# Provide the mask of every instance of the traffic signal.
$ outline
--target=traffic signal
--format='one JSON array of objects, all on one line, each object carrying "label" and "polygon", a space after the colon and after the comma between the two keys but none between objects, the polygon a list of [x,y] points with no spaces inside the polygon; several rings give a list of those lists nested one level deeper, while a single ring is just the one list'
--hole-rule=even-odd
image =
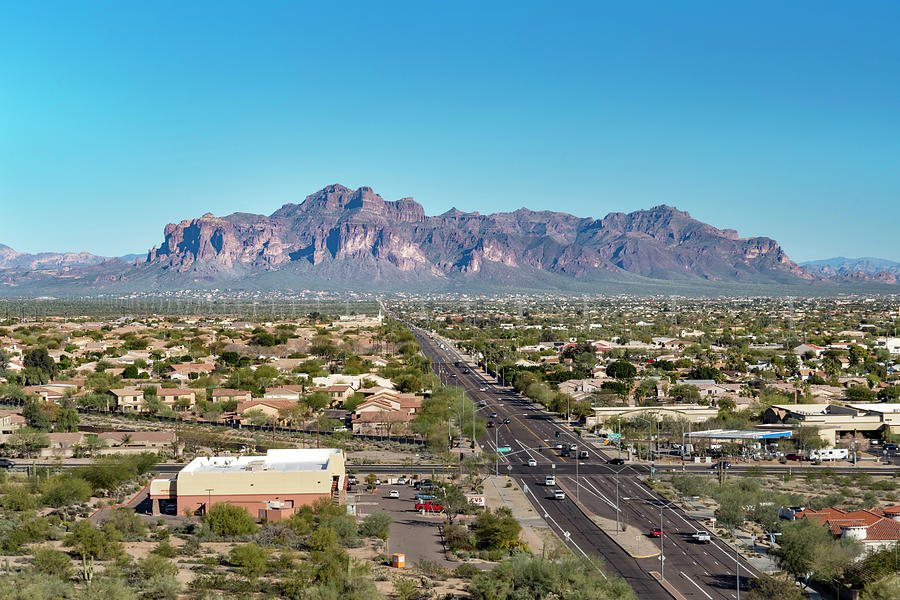
[{"label": "traffic signal", "polygon": [[560,437],[560,432],[558,431],[555,432],[555,437],[558,438]]}]

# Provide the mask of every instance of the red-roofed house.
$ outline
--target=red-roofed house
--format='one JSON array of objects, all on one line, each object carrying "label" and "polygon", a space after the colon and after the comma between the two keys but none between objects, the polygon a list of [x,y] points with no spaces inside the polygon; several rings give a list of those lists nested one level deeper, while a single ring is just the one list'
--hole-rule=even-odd
[{"label": "red-roofed house", "polygon": [[408,425],[415,417],[416,412],[421,408],[422,398],[413,394],[406,394],[390,390],[384,390],[376,394],[372,395],[357,407],[352,417],[353,432],[378,435],[393,433],[399,433],[398,429],[403,430],[408,429]]},{"label": "red-roofed house", "polygon": [[835,508],[828,508],[818,511],[808,510],[797,513],[795,518],[805,518],[811,521],[828,527],[833,535],[844,538],[857,539],[868,554],[887,548],[893,548],[900,540],[900,505],[883,509],[845,511]]},{"label": "red-roofed house", "polygon": [[191,379],[191,376],[197,377],[207,375],[214,370],[215,365],[204,363],[187,363],[183,364],[174,364],[167,367],[166,372],[167,377],[171,379],[185,381]]}]

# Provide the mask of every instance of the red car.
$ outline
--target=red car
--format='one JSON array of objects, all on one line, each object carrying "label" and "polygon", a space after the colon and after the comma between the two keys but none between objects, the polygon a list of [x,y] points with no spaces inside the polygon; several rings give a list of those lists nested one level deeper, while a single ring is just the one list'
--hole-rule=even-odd
[{"label": "red car", "polygon": [[662,529],[658,527],[653,527],[655,528],[652,528],[650,533],[652,537],[661,537],[663,534]]},{"label": "red car", "polygon": [[427,501],[423,503],[417,503],[415,506],[415,510],[420,511],[422,510],[430,512],[440,512],[443,510],[443,506],[439,504],[434,503]]}]

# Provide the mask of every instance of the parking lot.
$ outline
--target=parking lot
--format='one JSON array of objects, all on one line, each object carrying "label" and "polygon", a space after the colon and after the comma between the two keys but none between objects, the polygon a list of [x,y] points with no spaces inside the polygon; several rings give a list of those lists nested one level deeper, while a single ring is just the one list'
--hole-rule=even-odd
[{"label": "parking lot", "polygon": [[[443,520],[443,514],[422,514],[414,509],[416,503],[415,496],[419,491],[409,485],[388,485],[382,484],[372,494],[364,491],[357,493],[357,510],[360,517],[380,510],[388,512],[393,518],[389,548],[391,553],[402,553],[406,555],[406,563],[411,566],[422,560],[433,562],[447,568],[454,568],[456,564],[446,560],[439,526]],[[398,491],[399,498],[388,497],[393,489]]]}]

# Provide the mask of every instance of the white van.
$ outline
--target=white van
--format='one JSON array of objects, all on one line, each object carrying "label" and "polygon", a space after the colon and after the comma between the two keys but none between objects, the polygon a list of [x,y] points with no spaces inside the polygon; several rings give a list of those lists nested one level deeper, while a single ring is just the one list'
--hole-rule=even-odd
[{"label": "white van", "polygon": [[849,453],[848,449],[842,448],[827,448],[823,449],[816,449],[808,451],[808,459],[811,460],[831,461],[838,460],[845,460],[849,458]]},{"label": "white van", "polygon": [[556,484],[555,480],[555,476],[551,475],[547,475],[545,478],[545,486],[555,486]]}]

